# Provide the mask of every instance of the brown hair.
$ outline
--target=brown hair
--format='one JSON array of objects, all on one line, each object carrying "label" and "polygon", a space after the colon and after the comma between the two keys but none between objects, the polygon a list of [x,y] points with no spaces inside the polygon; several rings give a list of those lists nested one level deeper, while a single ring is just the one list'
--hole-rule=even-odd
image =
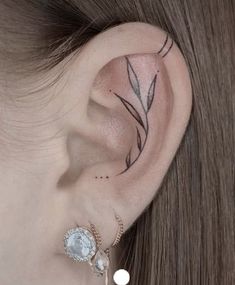
[{"label": "brown hair", "polygon": [[182,51],[190,69],[194,99],[191,119],[184,139],[158,194],[134,225],[125,234],[120,249],[120,265],[131,272],[132,279],[130,285],[145,284],[151,285],[160,284],[199,284],[224,285],[235,284],[235,218],[234,129],[234,87],[235,9],[233,0],[173,0],[85,0],[56,0],[50,1],[34,0],[0,0],[0,34],[1,72],[9,72],[14,65],[14,71],[50,69],[97,34],[111,26],[130,21],[140,21],[159,26],[169,32]]}]

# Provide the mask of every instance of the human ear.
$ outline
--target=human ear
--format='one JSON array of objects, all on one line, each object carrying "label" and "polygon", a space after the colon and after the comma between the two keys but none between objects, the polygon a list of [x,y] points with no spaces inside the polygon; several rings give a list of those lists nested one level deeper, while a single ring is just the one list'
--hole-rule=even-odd
[{"label": "human ear", "polygon": [[67,224],[71,223],[71,219],[75,219],[77,223],[92,221],[97,227],[102,235],[106,247],[111,245],[116,233],[116,228],[114,212],[118,213],[123,219],[125,226],[125,230],[132,224],[152,200],[165,176],[183,137],[190,116],[192,100],[192,93],[188,70],[183,57],[179,49],[168,34],[156,27],[141,23],[130,23],[114,27],[100,34],[84,46],[74,58],[70,67],[67,83],[70,95],[79,99],[78,107],[71,117],[71,121],[68,123],[67,142],[68,157],[70,161],[68,168],[60,180],[58,186],[65,190],[70,186],[74,191],[64,191],[68,208]]}]

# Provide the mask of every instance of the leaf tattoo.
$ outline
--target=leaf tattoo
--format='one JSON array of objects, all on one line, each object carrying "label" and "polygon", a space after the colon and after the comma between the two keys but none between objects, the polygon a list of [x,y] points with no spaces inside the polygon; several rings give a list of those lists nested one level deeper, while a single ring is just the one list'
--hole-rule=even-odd
[{"label": "leaf tattoo", "polygon": [[[156,73],[152,81],[148,90],[147,96],[145,96],[145,102],[143,101],[144,97],[141,93],[139,80],[137,75],[128,57],[126,57],[127,69],[128,76],[129,82],[136,97],[138,97],[140,106],[143,111],[141,115],[134,106],[129,102],[115,92],[113,94],[120,100],[123,105],[140,126],[143,128],[145,136],[141,135],[140,128],[136,126],[137,146],[138,150],[138,154],[134,159],[132,149],[131,149],[126,157],[126,167],[119,175],[124,173],[129,170],[132,165],[138,160],[142,153],[146,145],[149,133],[149,125],[148,114],[152,106],[156,91],[157,77]],[[145,109],[147,105],[147,110]]]},{"label": "leaf tattoo", "polygon": [[140,86],[139,83],[138,78],[127,56],[126,58],[127,64],[127,68],[129,81],[132,87],[132,88],[137,96],[139,97],[137,98],[141,98]]},{"label": "leaf tattoo", "polygon": [[137,145],[140,152],[142,151],[142,141],[140,133],[138,128],[136,128],[137,130]]},{"label": "leaf tattoo", "polygon": [[157,76],[156,74],[151,84],[148,92],[147,101],[147,111],[148,113],[151,108],[153,101],[155,93],[156,82],[157,80]]},{"label": "leaf tattoo", "polygon": [[131,149],[126,158],[126,165],[128,169],[130,168],[131,164]]},{"label": "leaf tattoo", "polygon": [[129,112],[136,120],[145,130],[145,127],[142,119],[140,115],[137,111],[132,104],[131,104],[126,100],[120,96],[118,94],[114,93],[121,101],[125,107]]}]

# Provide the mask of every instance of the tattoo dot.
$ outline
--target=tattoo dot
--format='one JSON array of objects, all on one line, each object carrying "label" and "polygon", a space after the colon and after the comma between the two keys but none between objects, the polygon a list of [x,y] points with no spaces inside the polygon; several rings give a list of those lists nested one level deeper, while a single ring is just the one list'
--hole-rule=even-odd
[{"label": "tattoo dot", "polygon": [[106,176],[106,179],[109,179],[109,176]]},{"label": "tattoo dot", "polygon": [[103,179],[102,175],[100,178],[101,179]]}]

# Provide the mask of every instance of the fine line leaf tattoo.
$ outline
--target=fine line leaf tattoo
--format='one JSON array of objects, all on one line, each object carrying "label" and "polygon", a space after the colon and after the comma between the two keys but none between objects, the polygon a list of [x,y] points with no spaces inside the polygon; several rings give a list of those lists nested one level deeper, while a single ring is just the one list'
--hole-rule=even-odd
[{"label": "fine line leaf tattoo", "polygon": [[127,168],[130,168],[131,162],[131,149],[126,158],[126,164]]},{"label": "fine line leaf tattoo", "polygon": [[[137,138],[137,142],[138,154],[134,160],[133,158],[133,149],[131,149],[126,157],[126,167],[119,175],[124,173],[130,169],[138,160],[144,150],[148,139],[149,133],[149,122],[148,115],[151,109],[154,99],[156,91],[156,87],[158,76],[158,74],[155,74],[153,80],[152,80],[148,89],[148,93],[145,97],[141,92],[140,83],[137,75],[127,55],[125,58],[126,59],[128,79],[132,89],[140,104],[143,114],[140,114],[137,110],[133,105],[118,94],[114,92],[114,94],[121,102],[126,109],[141,127],[141,128],[136,127],[137,132],[136,134]],[[162,47],[157,53],[159,55],[163,58],[167,56],[174,44],[173,38],[172,40],[169,35],[168,33]],[[164,49],[168,46],[167,50]]]},{"label": "fine line leaf tattoo", "polygon": [[153,80],[151,84],[148,92],[147,101],[147,111],[148,113],[151,108],[153,102],[155,91],[157,76],[158,75],[155,75]]},{"label": "fine line leaf tattoo", "polygon": [[141,115],[133,105],[118,94],[114,92],[114,94],[121,102],[126,109],[136,121],[140,125],[136,127],[136,131],[137,145],[138,153],[133,160],[134,153],[133,155],[133,147],[129,152],[126,157],[126,167],[119,175],[124,173],[130,169],[138,160],[142,153],[146,145],[149,134],[149,122],[148,115],[153,103],[156,91],[157,74],[155,74],[153,79],[150,83],[148,90],[148,92],[145,97],[142,93],[141,95],[140,83],[137,75],[128,57],[126,57],[127,71],[129,82],[136,97],[137,94],[138,101],[142,110]]},{"label": "fine line leaf tattoo", "polygon": [[140,87],[138,79],[136,74],[127,56],[126,58],[127,64],[127,68],[129,81],[132,87],[132,88],[137,96],[140,98]]},{"label": "fine line leaf tattoo", "polygon": [[142,150],[142,141],[140,133],[138,127],[136,127],[137,131],[137,142],[138,148],[141,153]]},{"label": "fine line leaf tattoo", "polygon": [[121,101],[125,107],[129,112],[136,120],[145,130],[145,127],[142,119],[140,115],[134,107],[134,106],[127,101],[123,98],[117,94],[115,93],[114,93]]}]

